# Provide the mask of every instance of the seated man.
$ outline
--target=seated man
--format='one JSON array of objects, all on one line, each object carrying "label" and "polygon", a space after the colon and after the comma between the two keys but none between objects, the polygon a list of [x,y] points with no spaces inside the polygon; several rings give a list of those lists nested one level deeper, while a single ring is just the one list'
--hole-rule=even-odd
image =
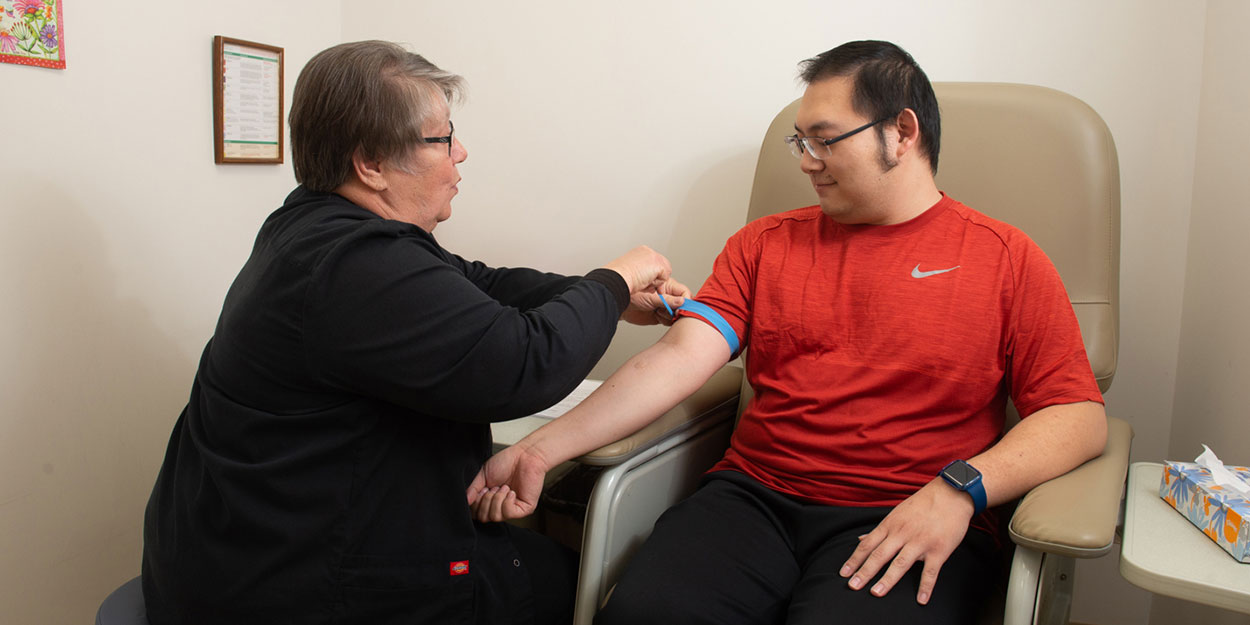
[{"label": "seated man", "polygon": [[[801,64],[805,89],[789,143],[816,190],[820,204],[759,219],[730,238],[697,298],[726,320],[736,337],[724,337],[710,324],[685,314],[659,342],[630,360],[581,405],[490,460],[466,493],[481,520],[497,520],[528,513],[537,497],[545,469],[635,431],[692,393],[730,358],[733,338],[751,349],[745,372],[756,394],[741,416],[728,452],[691,497],[666,512],[627,569],[597,623],[970,623],[994,584],[998,545],[993,507],[1099,454],[1105,443],[1106,419],[1064,285],[1044,253],[1019,230],[978,213],[937,190],[935,179],[940,141],[939,109],[928,78],[908,54],[889,42],[863,41],[841,45]],[[1024,419],[1000,440],[1009,395]]]}]

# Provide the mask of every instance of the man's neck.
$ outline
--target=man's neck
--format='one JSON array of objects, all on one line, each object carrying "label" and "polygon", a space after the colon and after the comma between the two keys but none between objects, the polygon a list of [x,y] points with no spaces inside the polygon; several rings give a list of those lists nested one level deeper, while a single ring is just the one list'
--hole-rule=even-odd
[{"label": "man's neck", "polygon": [[880,225],[888,225],[902,223],[918,217],[941,200],[942,196],[931,176],[913,177],[911,181],[894,188],[891,196],[887,199],[882,213],[885,219]]},{"label": "man's neck", "polygon": [[849,216],[850,220],[846,221],[830,215],[834,220],[850,225],[894,225],[914,219],[939,202],[942,196],[928,170],[926,168],[923,175],[897,176],[867,205],[861,207]]}]

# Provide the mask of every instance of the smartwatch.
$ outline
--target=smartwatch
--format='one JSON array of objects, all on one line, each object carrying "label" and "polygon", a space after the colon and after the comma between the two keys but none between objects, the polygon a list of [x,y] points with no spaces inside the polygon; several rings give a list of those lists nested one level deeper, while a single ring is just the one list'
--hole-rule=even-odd
[{"label": "smartwatch", "polygon": [[980,514],[987,506],[987,497],[982,482],[982,473],[963,460],[955,460],[946,466],[940,473],[941,477],[954,488],[970,495],[974,504],[974,514]]}]

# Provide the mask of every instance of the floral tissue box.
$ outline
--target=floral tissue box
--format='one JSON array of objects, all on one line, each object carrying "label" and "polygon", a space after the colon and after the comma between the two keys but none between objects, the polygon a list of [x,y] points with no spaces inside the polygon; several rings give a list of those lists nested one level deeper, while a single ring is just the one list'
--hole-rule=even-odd
[{"label": "floral tissue box", "polygon": [[[1240,562],[1250,563],[1250,500],[1234,490],[1215,483],[1209,470],[1193,462],[1177,462],[1167,461],[1163,472],[1159,495],[1205,534]],[[1250,467],[1226,466],[1230,471],[1245,481],[1250,482]]]}]

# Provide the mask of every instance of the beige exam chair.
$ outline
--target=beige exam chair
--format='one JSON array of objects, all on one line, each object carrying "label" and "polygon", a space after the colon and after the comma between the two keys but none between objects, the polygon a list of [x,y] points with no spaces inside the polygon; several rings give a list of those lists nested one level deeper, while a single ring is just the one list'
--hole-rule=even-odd
[{"label": "beige exam chair", "polygon": [[[938,188],[977,210],[1023,229],[1050,256],[1064,281],[1082,329],[1085,346],[1100,387],[1105,393],[1114,377],[1117,354],[1119,246],[1119,163],[1111,134],[1099,116],[1080,100],[1052,89],[1014,84],[936,83],[943,125]],[[575,624],[589,625],[630,555],[647,536],[660,513],[693,491],[701,474],[723,454],[739,406],[745,406],[751,391],[736,367],[728,366],[716,374],[698,393],[634,436],[581,458],[581,462],[605,467],[590,496],[584,530]],[[1020,500],[1008,528],[1015,550],[1003,608],[988,606],[989,622],[1067,624],[1074,579],[1074,558],[1102,557],[1113,548],[1133,430],[1122,420],[1109,417],[1108,441],[1103,455],[1058,478],[1038,486]],[[746,220],[817,203],[813,188],[781,139],[792,132],[798,101],[780,111],[764,136]]]}]

